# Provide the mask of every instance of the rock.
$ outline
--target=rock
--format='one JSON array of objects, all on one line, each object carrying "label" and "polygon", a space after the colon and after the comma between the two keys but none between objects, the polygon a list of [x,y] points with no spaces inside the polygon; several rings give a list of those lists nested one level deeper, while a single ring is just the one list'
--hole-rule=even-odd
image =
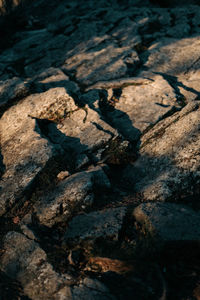
[{"label": "rock", "polygon": [[[198,278],[198,270],[193,252],[188,253],[195,265],[188,266],[188,261],[184,261],[187,248],[177,252],[177,260],[168,252],[161,257],[151,260],[154,246],[148,238],[156,234],[158,245],[172,242],[180,247],[188,241],[198,244],[199,213],[178,203],[187,203],[193,207],[199,207],[200,163],[200,109],[199,60],[200,7],[197,0],[183,0],[180,6],[177,0],[80,1],[74,0],[57,2],[44,0],[26,1],[8,15],[0,16],[0,185],[0,282],[0,298],[58,299],[145,299],[152,300],[169,298],[173,294],[174,299],[184,299],[191,297]],[[0,1],[0,14],[2,5],[10,11],[20,0]],[[136,222],[133,229],[134,218],[130,210],[140,204],[134,211]],[[147,240],[140,239],[145,232]],[[198,252],[198,247],[194,247],[194,252]]]},{"label": "rock", "polygon": [[[117,131],[101,118],[100,112],[90,108],[86,105],[84,109],[80,109],[75,111],[71,113],[70,118],[66,118],[62,123],[57,125],[57,129],[63,134],[58,136],[54,134],[55,129],[52,124],[50,128],[52,133],[51,138],[54,142],[58,143],[61,136],[66,136],[68,137],[60,141],[64,149],[74,148],[72,149],[76,154],[78,159],[79,155],[82,154],[94,153],[94,157],[98,150],[103,148],[105,144],[109,142],[113,136],[117,135]],[[75,162],[76,166],[78,164]],[[77,168],[77,166],[74,167]]]},{"label": "rock", "polygon": [[11,278],[16,279],[20,282],[24,290],[25,295],[34,300],[45,299],[64,299],[68,300],[71,299],[71,294],[69,286],[69,282],[70,278],[67,274],[60,275],[53,270],[52,266],[48,263],[46,254],[39,246],[37,243],[27,238],[23,235],[19,233],[15,232],[8,232],[4,239],[3,248],[5,251],[1,257],[0,264],[0,270],[4,272],[8,276]]},{"label": "rock", "polygon": [[58,153],[58,146],[57,148],[52,145],[47,137],[43,134],[45,130],[39,126],[40,124],[39,119],[60,119],[68,110],[72,110],[77,108],[73,100],[66,92],[64,88],[57,88],[55,89],[51,89],[45,93],[32,95],[24,99],[22,102],[6,111],[0,121],[1,143],[1,153],[3,157],[3,163],[5,168],[0,185],[1,185],[0,206],[0,215],[4,214],[7,209],[14,204],[16,200],[23,196],[24,193],[30,191],[35,179],[51,160],[51,164],[53,165],[53,159]]},{"label": "rock", "polygon": [[161,121],[145,134],[141,139],[140,152],[140,156],[133,166],[128,166],[124,172],[124,180],[129,181],[131,186],[138,192],[141,192],[146,200],[154,200],[164,201],[175,197],[180,198],[183,193],[192,193],[195,184],[197,184],[200,180],[199,165],[200,167],[200,157],[197,153],[200,146],[199,132],[200,104],[198,100],[187,105],[179,112],[168,118]]},{"label": "rock", "polygon": [[60,181],[70,176],[70,173],[67,171],[62,171],[57,175],[57,179]]},{"label": "rock", "polygon": [[[137,140],[141,133],[154,125],[166,115],[170,113],[171,111],[180,109],[180,104],[177,100],[177,96],[174,90],[162,76],[153,74],[144,73],[134,82],[128,81],[124,81],[120,84],[115,83],[116,89],[119,89],[120,95],[117,97],[116,102],[112,111],[105,112],[106,116],[114,128],[115,127],[127,139],[132,141]],[[110,98],[108,95],[108,101],[112,101],[115,96],[114,94],[115,90],[111,85],[113,91]],[[150,79],[144,79],[145,77]]]},{"label": "rock", "polygon": [[78,85],[74,82],[70,81],[69,77],[65,74],[63,73],[61,69],[51,67],[37,75],[32,79],[31,80],[31,84],[34,91],[35,92],[40,93],[48,90],[52,88],[62,87],[66,89],[67,93],[76,93],[80,90],[79,89]]},{"label": "rock", "polygon": [[116,298],[112,295],[111,295],[109,290],[104,284],[99,281],[95,279],[87,278],[87,277],[78,285],[80,286],[74,286],[72,290],[73,299],[76,300],[82,299],[82,300],[86,299],[91,300],[95,299],[100,300],[113,300]]},{"label": "rock", "polygon": [[199,213],[191,209],[186,206],[172,203],[143,203],[134,209],[133,214],[137,222],[145,225],[146,230],[150,232],[154,236],[156,236],[163,241],[167,242],[194,241],[199,242],[200,238],[200,217]]},{"label": "rock", "polygon": [[150,46],[149,50],[149,56],[146,63],[143,65],[153,72],[158,72],[161,74],[166,74],[174,76],[178,76],[186,74],[189,70],[197,70],[199,67],[199,37],[194,37],[179,39],[168,38],[164,37],[166,38],[161,39]]},{"label": "rock", "polygon": [[26,97],[29,92],[29,88],[27,83],[23,82],[20,78],[16,77],[11,78],[13,79],[9,79],[4,81],[0,81],[0,108],[4,107],[9,104],[10,104],[11,101],[17,100]]},{"label": "rock", "polygon": [[56,222],[65,221],[65,222],[69,220],[73,214],[79,210],[83,210],[92,205],[94,200],[94,191],[99,189],[104,190],[110,188],[110,183],[106,175],[100,167],[93,168],[93,170],[77,173],[65,179],[58,184],[56,188],[55,188],[46,195],[37,201],[35,205],[35,211],[40,223],[49,227],[52,227]]},{"label": "rock", "polygon": [[198,100],[200,97],[200,92],[199,77],[200,73],[199,70],[194,71],[188,72],[187,76],[185,76],[181,78],[180,79],[179,83],[178,83],[181,94],[184,95],[185,98],[187,102],[194,100]]},{"label": "rock", "polygon": [[112,240],[117,242],[119,235],[119,231],[121,230],[124,218],[126,214],[126,207],[121,207],[119,208],[108,209],[101,211],[97,211],[86,214],[76,216],[69,222],[69,226],[65,234],[64,240],[64,244],[68,244],[70,241],[72,244],[76,243],[80,243],[83,241],[93,241],[93,242],[99,238]]},{"label": "rock", "polygon": [[127,71],[127,67],[124,61],[123,62],[124,57],[128,55],[130,51],[128,46],[121,47],[117,47],[117,45],[109,43],[109,46],[105,43],[104,47],[99,49],[98,48],[94,51],[90,53],[83,53],[73,56],[65,61],[66,66],[68,71],[76,70],[76,77],[82,84],[89,85],[98,81],[103,80],[107,80],[121,77],[125,75]]}]

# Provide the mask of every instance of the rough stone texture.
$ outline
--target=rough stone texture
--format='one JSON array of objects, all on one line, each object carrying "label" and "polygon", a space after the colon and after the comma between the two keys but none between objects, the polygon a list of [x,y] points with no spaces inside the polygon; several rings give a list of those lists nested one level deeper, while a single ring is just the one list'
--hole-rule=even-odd
[{"label": "rough stone texture", "polygon": [[[13,205],[18,197],[23,194],[26,189],[29,189],[35,178],[52,158],[56,155],[56,149],[51,144],[48,139],[44,138],[40,130],[38,127],[37,118],[51,119],[60,118],[67,112],[76,109],[74,102],[71,97],[67,94],[63,88],[58,88],[47,91],[45,94],[36,94],[28,97],[18,105],[12,107],[6,111],[0,121],[1,143],[1,151],[3,158],[3,163],[5,166],[5,171],[2,177],[0,203],[1,207],[0,211],[0,215],[4,214],[8,207]],[[51,107],[51,112],[49,112],[48,107]],[[38,103],[43,103],[39,107]]]},{"label": "rough stone texture", "polygon": [[168,118],[161,121],[145,135],[141,138],[140,157],[133,166],[129,166],[124,173],[127,180],[130,180],[130,182],[137,192],[142,192],[146,200],[157,200],[164,201],[178,195],[182,191],[191,191],[193,187],[193,182],[199,183],[200,177],[200,158],[198,150],[200,146],[199,128],[200,112],[200,102],[192,102],[184,107],[181,111]]},{"label": "rough stone texture", "polygon": [[[165,38],[160,40],[152,45],[149,49],[149,56],[147,61],[145,64],[146,67],[155,72],[159,72],[163,74],[168,74],[172,76],[178,76],[182,74],[186,73],[191,70],[197,70],[199,67],[199,61],[198,63],[199,55],[199,49],[200,45],[199,41],[200,41],[199,37],[192,37],[190,38],[181,39]],[[179,55],[176,54],[179,53]]]},{"label": "rough stone texture", "polygon": [[64,299],[68,300],[71,299],[71,294],[70,289],[68,285],[70,278],[66,275],[60,275],[54,271],[52,267],[47,261],[47,257],[45,252],[41,249],[37,243],[27,238],[23,235],[19,233],[15,232],[8,232],[4,239],[4,243],[3,248],[5,251],[1,259],[0,267],[1,271],[3,271],[10,277],[16,279],[20,282],[24,289],[25,294],[32,299]]},{"label": "rough stone texture", "polygon": [[110,183],[106,175],[103,170],[99,166],[90,171],[77,173],[69,177],[58,184],[56,188],[55,188],[42,198],[37,201],[35,205],[35,211],[40,223],[49,227],[52,227],[56,222],[61,221],[67,221],[73,214],[79,210],[83,210],[92,205],[94,200],[94,195],[93,191],[96,189],[101,189],[103,193],[106,189],[110,188]]},{"label": "rough stone texture", "polygon": [[[180,108],[180,104],[178,103],[176,94],[174,90],[162,76],[153,74],[144,73],[142,78],[151,78],[151,80],[146,80],[139,77],[137,81],[132,83],[125,82],[120,84],[116,84],[117,88],[122,88],[121,95],[118,100],[113,111],[107,113],[107,117],[111,120],[111,124],[119,130],[123,136],[130,140],[134,140],[138,138],[138,135],[136,129],[143,133],[147,128],[151,127],[161,119],[167,114],[173,110]],[[112,99],[113,93],[111,92],[110,98]]]},{"label": "rough stone texture", "polygon": [[[39,0],[35,1],[24,1],[22,6],[5,16],[0,16],[0,240],[0,275],[5,283],[7,276],[12,277],[6,286],[14,290],[14,276],[22,286],[21,293],[33,299],[113,299],[113,295],[120,299],[188,299],[194,296],[193,289],[199,280],[199,267],[190,275],[177,278],[178,260],[174,260],[170,269],[170,259],[162,262],[162,268],[160,262],[149,262],[143,269],[143,262],[151,259],[150,246],[146,252],[140,242],[140,227],[129,214],[140,202],[144,203],[135,211],[142,210],[159,233],[165,240],[175,239],[168,223],[172,223],[177,229],[177,237],[181,239],[181,229],[177,224],[184,223],[183,238],[197,240],[195,235],[198,231],[198,214],[180,205],[181,213],[175,204],[167,204],[167,200],[187,203],[199,209],[200,179],[199,133],[200,107],[199,53],[200,41],[200,8],[198,1],[147,0],[111,1],[100,0],[58,1]],[[120,274],[113,270],[95,275],[93,269],[88,273],[85,268],[89,253],[115,260],[119,257],[123,262],[130,257],[138,261],[138,255],[143,258],[138,267],[133,263],[135,275]],[[0,12],[2,5],[8,11],[20,1],[0,1]],[[70,296],[66,272],[75,276]],[[7,295],[9,288],[1,292],[4,282],[0,287],[0,295]],[[186,227],[186,219],[191,229],[191,235]],[[171,284],[169,278],[173,278],[177,284]],[[183,259],[181,265],[184,270],[186,263]],[[167,271],[162,274],[164,265]],[[44,260],[37,264],[39,258]],[[7,298],[12,299],[12,294]]]},{"label": "rough stone texture", "polygon": [[95,299],[102,300],[113,300],[116,298],[115,297],[111,295],[107,287],[100,282],[100,281],[89,278],[86,277],[80,284],[79,286],[75,286],[72,290],[73,299],[76,300],[83,299],[81,300],[87,299],[91,300]]},{"label": "rough stone texture", "polygon": [[182,241],[200,241],[200,215],[196,212],[186,206],[170,203],[143,203],[134,209],[133,214],[137,222],[144,224],[147,230],[152,234],[158,236],[162,240],[166,242],[170,242],[171,241],[175,242]]},{"label": "rough stone texture", "polygon": [[88,213],[90,214],[81,215],[74,217],[70,223],[65,235],[65,242],[66,244],[69,240],[79,242],[85,240],[95,240],[100,237],[104,239],[108,238],[113,240],[117,240],[119,232],[122,227],[124,216],[125,218],[126,210],[125,206],[120,208],[110,209],[94,212]]},{"label": "rough stone texture", "polygon": [[14,78],[3,81],[0,82],[0,107],[7,105],[9,102],[18,98],[22,98],[25,97],[28,93],[28,85],[19,78],[15,77]]},{"label": "rough stone texture", "polygon": [[[57,126],[61,133],[62,133],[70,138],[65,140],[63,144],[62,144],[64,148],[73,147],[79,153],[83,152],[88,152],[88,151],[92,152],[99,148],[102,148],[113,136],[117,134],[117,131],[104,121],[100,117],[98,112],[86,106],[85,109],[81,109],[73,113],[70,118],[65,120],[62,124]],[[54,136],[51,138],[55,141],[57,141],[58,137]]]}]

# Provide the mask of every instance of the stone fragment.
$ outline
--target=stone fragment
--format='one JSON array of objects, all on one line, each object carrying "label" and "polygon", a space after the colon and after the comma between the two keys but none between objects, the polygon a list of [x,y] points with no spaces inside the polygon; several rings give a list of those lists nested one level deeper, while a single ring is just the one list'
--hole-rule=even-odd
[{"label": "stone fragment", "polygon": [[168,199],[172,199],[175,197],[181,197],[182,194],[190,194],[193,190],[194,186],[200,182],[200,157],[199,153],[200,143],[200,122],[200,101],[192,102],[185,106],[181,111],[176,113],[172,116],[161,121],[145,134],[141,139],[140,152],[140,156],[134,165],[127,167],[124,173],[124,180],[129,181],[131,186],[138,192],[141,192],[146,200],[154,200],[165,201]]},{"label": "stone fragment", "polygon": [[70,173],[67,171],[61,171],[57,176],[57,178],[59,181],[64,179],[70,176]]},{"label": "stone fragment", "polygon": [[79,243],[83,241],[94,241],[99,238],[107,239],[117,241],[119,236],[119,232],[122,227],[123,221],[126,214],[126,207],[121,207],[119,208],[115,208],[98,211],[82,215],[79,215],[75,217],[70,221],[69,226],[66,232],[64,240],[64,244],[70,242],[75,243]]},{"label": "stone fragment", "polygon": [[134,210],[133,214],[137,222],[144,224],[146,229],[152,234],[157,236],[160,239],[166,242],[170,242],[171,241],[175,242],[182,241],[195,241],[199,242],[200,238],[200,217],[199,213],[183,205],[176,204],[170,203],[145,203],[138,205]]},{"label": "stone fragment", "polygon": [[41,249],[37,243],[29,239],[23,235],[19,233],[15,232],[8,232],[4,239],[3,245],[4,253],[1,257],[0,264],[0,270],[4,272],[8,276],[11,278],[16,279],[20,282],[23,288],[24,292],[30,299],[37,300],[44,299],[53,300],[64,299],[68,300],[71,299],[71,292],[69,286],[69,281],[71,278],[66,274],[60,275],[54,271],[52,266],[48,263],[46,253]]},{"label": "stone fragment", "polygon": [[93,170],[77,173],[65,179],[58,184],[56,188],[55,188],[46,195],[37,201],[35,205],[35,211],[38,218],[41,224],[51,227],[57,222],[62,221],[67,221],[75,212],[79,210],[83,210],[88,207],[92,206],[94,199],[94,193],[95,189],[99,189],[104,190],[110,188],[110,183],[105,173],[100,167],[93,168]]},{"label": "stone fragment", "polygon": [[5,106],[11,102],[13,100],[19,99],[24,97],[27,96],[28,92],[29,92],[29,88],[27,83],[22,81],[21,79],[17,77],[12,77],[14,78],[3,81],[0,81],[0,108],[3,106]]}]

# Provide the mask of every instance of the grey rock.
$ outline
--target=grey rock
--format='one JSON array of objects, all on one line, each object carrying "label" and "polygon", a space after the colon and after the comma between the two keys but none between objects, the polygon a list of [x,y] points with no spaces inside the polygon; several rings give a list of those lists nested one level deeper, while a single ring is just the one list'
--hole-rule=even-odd
[{"label": "grey rock", "polygon": [[87,299],[92,300],[96,299],[101,300],[113,300],[116,298],[115,297],[111,295],[109,289],[99,281],[95,279],[88,278],[86,277],[78,286],[74,286],[72,290],[73,299],[76,300],[83,299],[81,300]]},{"label": "grey rock", "polygon": [[76,70],[76,77],[82,84],[89,85],[98,81],[103,80],[107,80],[124,76],[127,71],[127,67],[123,60],[123,59],[130,51],[128,46],[120,47],[116,47],[118,46],[109,42],[101,49],[93,50],[93,52],[89,52],[77,54],[73,56],[65,61],[68,71]]},{"label": "grey rock", "polygon": [[177,204],[169,203],[143,203],[134,209],[133,215],[138,223],[145,224],[145,227],[151,234],[156,236],[163,241],[167,242],[171,241],[175,242],[182,241],[200,241],[200,217],[199,213],[191,209],[186,206]]},{"label": "grey rock", "polygon": [[[24,192],[30,190],[35,179],[45,167],[49,161],[58,154],[57,149],[49,142],[48,137],[44,138],[38,125],[37,119],[53,119],[63,115],[66,111],[70,111],[77,108],[73,100],[66,92],[64,88],[57,88],[55,89],[51,89],[45,93],[32,95],[24,99],[22,102],[6,111],[0,121],[1,143],[1,153],[3,157],[3,163],[5,167],[1,183],[0,208],[0,215],[4,214],[7,209],[15,203],[16,199],[22,197]],[[51,111],[48,110],[51,106]]]},{"label": "grey rock", "polygon": [[[115,110],[113,112],[109,112],[109,117],[112,121],[113,126],[117,128],[122,134],[124,136],[128,139],[134,140],[137,135],[135,133],[136,129],[143,133],[147,129],[155,124],[167,114],[171,111],[180,108],[180,105],[177,100],[177,96],[174,90],[162,76],[153,74],[145,73],[141,74],[141,80],[138,76],[138,82],[128,83],[129,82],[122,84],[122,93],[118,101],[115,106]],[[143,78],[147,78],[146,80],[142,79]]]},{"label": "grey rock", "polygon": [[39,246],[37,243],[29,239],[23,235],[19,233],[15,232],[9,232],[4,238],[3,247],[5,251],[1,257],[0,264],[0,269],[6,273],[10,277],[18,280],[21,284],[24,290],[25,295],[34,300],[45,299],[64,299],[68,300],[71,299],[71,293],[68,282],[71,278],[66,274],[60,275],[54,271],[52,266],[48,263],[46,254]]},{"label": "grey rock", "polygon": [[179,86],[180,92],[183,96],[184,95],[186,101],[188,102],[194,100],[199,100],[200,96],[200,92],[199,77],[200,73],[199,70],[194,70],[196,71],[192,71],[188,72],[187,76],[180,77],[179,82]]},{"label": "grey rock", "polygon": [[133,166],[129,166],[124,172],[125,176],[124,179],[129,180],[131,185],[135,187],[135,191],[143,193],[144,198],[148,200],[158,200],[163,201],[179,195],[184,191],[191,192],[195,183],[199,183],[200,177],[199,169],[200,163],[200,157],[197,153],[200,146],[199,141],[199,120],[200,116],[199,101],[195,101],[187,105],[179,112],[168,118],[161,121],[144,135],[141,140],[140,153],[140,157]]},{"label": "grey rock", "polygon": [[13,100],[19,99],[25,97],[29,92],[29,88],[28,83],[24,82],[19,78],[17,77],[12,77],[14,78],[3,81],[0,81],[0,108],[8,104]]},{"label": "grey rock", "polygon": [[66,232],[64,240],[64,244],[70,242],[75,243],[79,243],[84,240],[89,241],[94,241],[98,238],[109,239],[116,241],[118,240],[119,232],[122,227],[123,221],[126,214],[126,207],[121,207],[119,208],[115,208],[92,212],[87,214],[79,215],[75,217],[69,222],[69,226]]},{"label": "grey rock", "polygon": [[91,170],[83,172],[77,173],[65,179],[58,184],[56,188],[55,188],[46,195],[37,201],[35,205],[35,211],[40,223],[49,227],[52,227],[56,222],[69,220],[73,214],[79,210],[83,210],[89,207],[93,204],[94,198],[94,193],[95,189],[99,189],[104,190],[110,188],[110,183],[105,173],[99,166]]},{"label": "grey rock", "polygon": [[34,92],[38,92],[37,93],[46,91],[52,88],[62,87],[65,88],[68,93],[76,93],[80,90],[79,89],[78,85],[74,82],[70,81],[69,77],[65,74],[63,73],[61,69],[51,67],[42,72],[35,76],[34,77],[31,81],[32,88],[34,89]]},{"label": "grey rock", "polygon": [[[113,136],[117,135],[117,131],[115,129],[102,119],[100,114],[98,110],[96,110],[95,105],[92,104],[91,108],[86,105],[84,109],[80,109],[72,113],[69,118],[65,119],[62,124],[57,126],[61,133],[69,138],[63,140],[62,145],[64,149],[71,148],[75,149],[76,153],[81,153],[94,152],[98,149],[103,147]],[[52,139],[56,142],[59,142],[59,137],[52,135]]]},{"label": "grey rock", "polygon": [[153,72],[159,72],[164,74],[168,74],[174,76],[179,76],[186,73],[191,70],[197,70],[199,67],[199,60],[198,62],[199,54],[199,36],[194,36],[194,37],[178,39],[172,38],[164,38],[157,41],[150,46],[148,50],[149,52],[149,56],[146,63],[143,65]]}]

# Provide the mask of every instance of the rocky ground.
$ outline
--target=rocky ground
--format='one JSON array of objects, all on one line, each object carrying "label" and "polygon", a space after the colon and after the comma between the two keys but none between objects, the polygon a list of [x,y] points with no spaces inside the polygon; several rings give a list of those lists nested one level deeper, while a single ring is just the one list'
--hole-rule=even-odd
[{"label": "rocky ground", "polygon": [[29,1],[0,19],[0,174],[0,300],[24,299],[69,300],[115,300],[119,299],[156,300],[187,300],[200,299],[200,134],[200,7],[197,1],[161,1],[138,0],[120,1],[89,0],[65,1],[51,1],[41,0],[31,4]]}]

